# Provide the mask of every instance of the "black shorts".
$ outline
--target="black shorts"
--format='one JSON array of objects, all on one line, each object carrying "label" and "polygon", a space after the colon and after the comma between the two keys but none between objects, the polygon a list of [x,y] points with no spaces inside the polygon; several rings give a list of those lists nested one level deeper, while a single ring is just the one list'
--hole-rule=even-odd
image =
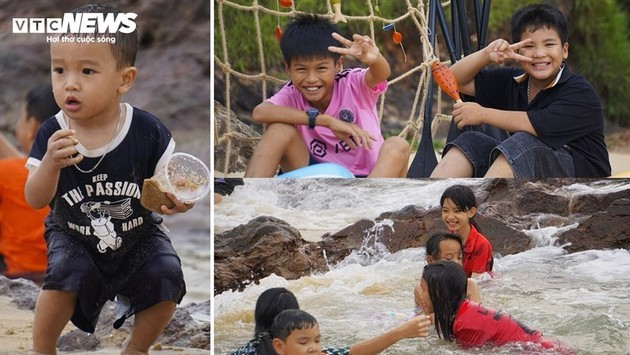
[{"label": "black shorts", "polygon": [[77,237],[68,235],[58,228],[47,225],[46,236],[48,265],[42,288],[48,290],[72,291],[77,293],[77,300],[71,320],[74,325],[85,332],[93,333],[101,310],[105,303],[118,295],[124,296],[129,302],[130,308],[123,318],[115,323],[120,327],[125,318],[151,307],[158,303],[169,300],[180,303],[186,292],[181,263],[168,237],[156,227],[148,234],[142,238],[122,257],[114,264],[110,262],[105,265],[99,265],[99,253]]}]

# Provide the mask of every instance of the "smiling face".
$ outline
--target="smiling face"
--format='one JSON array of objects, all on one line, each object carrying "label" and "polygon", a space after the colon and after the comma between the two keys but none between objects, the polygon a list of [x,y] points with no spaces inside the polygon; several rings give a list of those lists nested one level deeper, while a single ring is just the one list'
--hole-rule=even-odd
[{"label": "smiling face", "polygon": [[68,117],[74,120],[84,120],[96,117],[117,117],[119,99],[131,86],[135,77],[135,67],[118,68],[109,44],[105,43],[79,43],[76,38],[74,42],[62,42],[52,43],[50,47],[51,59],[51,77],[55,101]]},{"label": "smiling face", "polygon": [[473,207],[466,211],[461,211],[450,198],[446,198],[443,203],[441,216],[443,221],[448,229],[454,233],[460,235],[465,241],[470,231],[470,218],[474,217],[476,211],[476,207]]},{"label": "smiling face", "polygon": [[286,66],[286,70],[290,77],[293,84],[310,104],[321,112],[325,111],[331,101],[336,73],[341,69],[341,60],[335,62],[333,58],[329,57],[324,58],[294,59],[291,61],[290,65]]},{"label": "smiling face", "polygon": [[293,330],[288,336],[285,342],[278,338],[273,338],[273,346],[277,353],[281,355],[292,355],[315,354],[321,353],[320,331],[318,325],[314,325],[312,328],[297,329]]},{"label": "smiling face", "polygon": [[532,62],[521,62],[521,66],[532,78],[532,80],[537,81],[546,86],[554,80],[564,60],[568,59],[568,42],[562,43],[561,39],[557,31],[549,28],[544,27],[533,31],[526,29],[521,36],[521,40],[531,39],[530,43],[519,49],[518,53],[524,56],[532,58]]}]

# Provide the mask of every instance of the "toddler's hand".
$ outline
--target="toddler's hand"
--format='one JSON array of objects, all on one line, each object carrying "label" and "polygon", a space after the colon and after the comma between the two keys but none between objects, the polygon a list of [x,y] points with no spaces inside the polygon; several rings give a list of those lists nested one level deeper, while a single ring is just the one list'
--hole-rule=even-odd
[{"label": "toddler's hand", "polygon": [[376,61],[379,57],[380,53],[379,49],[375,46],[374,41],[368,36],[356,34],[353,35],[353,41],[347,39],[337,33],[333,33],[332,36],[341,43],[343,47],[338,47],[332,46],[328,47],[328,50],[334,53],[345,55],[350,55],[354,57],[358,60],[367,65],[369,65]]},{"label": "toddler's hand", "polygon": [[183,213],[191,209],[194,205],[194,204],[185,203],[179,200],[175,195],[171,193],[167,193],[167,195],[172,202],[174,203],[174,207],[170,208],[169,209],[166,205],[162,205],[160,208],[163,214],[170,215],[178,213]]},{"label": "toddler's hand", "polygon": [[77,153],[76,145],[79,143],[75,136],[75,130],[58,130],[52,134],[48,141],[46,153],[42,160],[48,161],[54,166],[59,169],[76,164],[83,160],[83,156]]}]

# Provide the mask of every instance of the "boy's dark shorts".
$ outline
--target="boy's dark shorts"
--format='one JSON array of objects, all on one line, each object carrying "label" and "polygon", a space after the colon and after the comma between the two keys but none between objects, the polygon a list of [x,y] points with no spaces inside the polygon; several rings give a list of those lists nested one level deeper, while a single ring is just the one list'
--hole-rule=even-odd
[{"label": "boy's dark shorts", "polygon": [[71,320],[75,326],[88,333],[93,333],[101,310],[107,300],[113,300],[116,295],[121,295],[128,299],[130,307],[125,315],[115,323],[117,328],[121,326],[124,319],[168,299],[179,304],[186,292],[180,260],[167,236],[156,227],[151,229],[150,233],[144,235],[129,252],[114,263],[108,262],[100,266],[98,261],[102,256],[77,237],[68,235],[57,227],[49,228],[48,224],[45,236],[47,246],[48,266],[42,288],[46,290],[74,291],[78,294],[76,305]]},{"label": "boy's dark shorts", "polygon": [[444,156],[452,146],[457,147],[468,159],[473,164],[473,177],[483,177],[499,154],[503,154],[509,163],[516,178],[535,178],[574,177],[575,173],[573,158],[568,147],[564,147],[556,150],[543,143],[540,139],[528,133],[518,132],[502,141],[480,132],[466,131],[445,146]]}]

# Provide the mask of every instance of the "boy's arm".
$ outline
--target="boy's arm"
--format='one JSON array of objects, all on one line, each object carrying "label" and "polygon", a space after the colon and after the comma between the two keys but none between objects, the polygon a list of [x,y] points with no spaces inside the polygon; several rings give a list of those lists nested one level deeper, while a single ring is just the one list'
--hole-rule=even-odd
[{"label": "boy's arm", "polygon": [[497,39],[483,49],[464,57],[450,67],[457,80],[460,92],[470,96],[475,96],[475,86],[474,79],[477,74],[482,68],[491,63],[500,64],[504,63],[508,59],[512,59],[518,61],[532,62],[532,59],[518,54],[518,49],[531,42],[531,38],[517,43],[512,44],[502,39]]},{"label": "boy's arm", "polygon": [[467,126],[471,126],[483,124],[487,124],[509,132],[526,132],[535,136],[538,136],[529,119],[527,112],[523,111],[516,111],[502,110],[487,108],[473,102],[464,102],[453,104],[453,119],[458,128],[462,129]]},{"label": "boy's arm", "polygon": [[[354,124],[348,123],[337,119],[332,116],[324,114],[318,114],[315,119],[315,126],[321,126],[329,128],[339,139],[341,139],[352,148],[359,146],[366,147],[371,150],[372,141],[377,140],[366,131]],[[271,123],[284,123],[294,125],[308,125],[309,118],[306,112],[290,107],[273,104],[269,102],[263,102],[255,107],[252,113],[252,117],[253,121],[264,124]]]},{"label": "boy's arm", "polygon": [[395,343],[402,339],[420,337],[426,337],[431,323],[428,316],[423,315],[421,316],[416,316],[397,327],[389,331],[374,338],[363,341],[359,343],[353,344],[350,348],[349,354],[354,355],[373,354],[380,353]]},{"label": "boy's arm", "polygon": [[345,47],[338,47],[330,46],[328,51],[344,55],[350,55],[368,66],[365,78],[366,85],[372,89],[378,84],[386,80],[391,75],[391,70],[388,62],[382,55],[372,39],[368,36],[353,34],[353,40],[347,39],[337,33],[332,33],[333,37]]},{"label": "boy's arm", "polygon": [[83,156],[79,154],[74,156],[77,152],[75,145],[79,143],[74,136],[75,132],[72,130],[58,130],[49,138],[47,150],[38,167],[34,169],[30,169],[25,188],[25,196],[26,200],[30,206],[36,209],[43,208],[51,202],[56,192],[60,172],[62,168],[76,164],[82,160]]}]

